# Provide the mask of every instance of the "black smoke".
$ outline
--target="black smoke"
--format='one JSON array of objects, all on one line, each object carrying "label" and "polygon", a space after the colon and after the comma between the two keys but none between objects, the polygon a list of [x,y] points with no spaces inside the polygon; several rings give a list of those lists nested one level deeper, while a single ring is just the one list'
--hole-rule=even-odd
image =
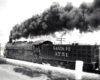
[{"label": "black smoke", "polygon": [[26,38],[35,36],[46,35],[52,34],[56,31],[60,31],[66,29],[69,31],[73,30],[75,28],[79,30],[81,31],[79,32],[88,32],[88,31],[90,27],[96,29],[98,29],[100,24],[100,0],[94,0],[93,3],[88,4],[84,2],[84,3],[81,4],[79,8],[74,7],[71,3],[67,3],[65,7],[60,6],[59,3],[55,2],[51,5],[49,9],[45,10],[42,14],[38,15],[38,14],[33,16],[30,18],[26,20],[21,23],[14,26],[10,33],[10,37],[9,39],[11,43],[11,40],[20,39],[22,37]]}]

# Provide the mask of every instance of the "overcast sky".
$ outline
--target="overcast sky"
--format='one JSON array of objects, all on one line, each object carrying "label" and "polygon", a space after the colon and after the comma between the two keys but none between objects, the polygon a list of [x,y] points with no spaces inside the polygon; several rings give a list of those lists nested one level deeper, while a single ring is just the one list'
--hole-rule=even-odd
[{"label": "overcast sky", "polygon": [[73,5],[77,7],[84,1],[87,2],[91,2],[94,0],[0,0],[0,42],[4,42],[8,41],[8,36],[9,38],[10,31],[15,24],[18,24],[29,18],[33,15],[42,13],[45,9],[49,8],[52,3],[54,2],[58,2],[61,6],[65,6],[67,2],[72,2]]}]

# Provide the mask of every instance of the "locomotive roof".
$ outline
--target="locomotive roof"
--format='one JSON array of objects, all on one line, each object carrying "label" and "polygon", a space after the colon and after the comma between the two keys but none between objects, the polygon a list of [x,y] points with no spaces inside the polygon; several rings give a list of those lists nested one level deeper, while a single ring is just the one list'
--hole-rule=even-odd
[{"label": "locomotive roof", "polygon": [[6,48],[23,48],[21,47],[26,48],[24,47],[28,48],[26,47],[32,48],[33,44],[34,45],[47,44],[51,44],[53,42],[49,41],[46,41],[41,40],[33,42],[29,42],[23,41],[25,42],[18,41],[20,42],[7,43]]},{"label": "locomotive roof", "polygon": [[19,44],[17,43],[23,44],[23,43],[27,44],[31,43],[35,45],[37,45],[43,43],[53,43],[51,41],[39,40],[33,42],[32,41],[26,42],[28,41],[19,41],[11,43],[13,44]]}]

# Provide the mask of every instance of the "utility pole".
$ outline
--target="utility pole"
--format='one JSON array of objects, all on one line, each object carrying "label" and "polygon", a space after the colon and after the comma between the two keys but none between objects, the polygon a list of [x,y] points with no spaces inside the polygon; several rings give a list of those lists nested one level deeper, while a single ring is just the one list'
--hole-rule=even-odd
[{"label": "utility pole", "polygon": [[61,33],[61,37],[56,39],[58,40],[56,41],[60,41],[61,43],[62,46],[62,42],[65,41],[65,38],[62,37],[66,34],[67,31],[63,31],[65,32]]},{"label": "utility pole", "polygon": [[65,41],[65,38],[62,38],[62,35],[61,38],[56,38],[58,39],[56,40],[61,42],[61,46],[62,44],[62,42]]}]

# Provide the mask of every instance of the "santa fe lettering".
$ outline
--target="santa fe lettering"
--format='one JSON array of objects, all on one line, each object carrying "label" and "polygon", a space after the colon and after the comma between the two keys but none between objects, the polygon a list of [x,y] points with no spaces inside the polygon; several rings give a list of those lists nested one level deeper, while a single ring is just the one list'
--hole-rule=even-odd
[{"label": "santa fe lettering", "polygon": [[55,46],[54,45],[53,50],[64,50],[64,47],[59,46]]},{"label": "santa fe lettering", "polygon": [[53,50],[59,51],[57,50],[62,51],[71,51],[71,48],[69,47],[65,47],[59,46],[55,46],[54,45]]}]

